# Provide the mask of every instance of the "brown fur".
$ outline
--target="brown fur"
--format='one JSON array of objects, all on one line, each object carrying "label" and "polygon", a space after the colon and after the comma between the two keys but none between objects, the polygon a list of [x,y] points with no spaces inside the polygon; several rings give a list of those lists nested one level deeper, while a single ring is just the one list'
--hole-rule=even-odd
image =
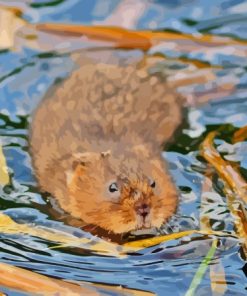
[{"label": "brown fur", "polygon": [[[122,65],[118,64],[96,63],[85,61],[84,65],[72,73],[68,79],[51,90],[37,109],[32,121],[30,142],[33,164],[40,187],[45,191],[49,192],[58,200],[61,207],[75,217],[115,233],[122,233],[142,228],[159,227],[173,214],[177,206],[177,192],[173,182],[160,155],[162,143],[170,139],[181,120],[181,102],[177,94],[165,84],[165,78],[161,75],[148,73],[149,68],[141,64]],[[115,197],[109,192],[108,187],[111,182],[117,182],[119,186],[119,196]],[[137,209],[145,205],[150,211],[145,219],[140,216]],[[155,180],[156,188],[151,188],[150,179]]]}]

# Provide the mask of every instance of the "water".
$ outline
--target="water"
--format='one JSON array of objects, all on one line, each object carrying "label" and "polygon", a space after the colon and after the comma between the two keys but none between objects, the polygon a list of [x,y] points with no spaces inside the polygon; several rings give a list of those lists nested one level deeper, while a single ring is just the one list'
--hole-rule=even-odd
[{"label": "water", "polygon": [[[194,83],[178,88],[180,92],[200,99],[206,94],[220,94],[215,101],[196,107],[189,108],[187,116],[180,132],[164,154],[170,165],[170,170],[181,193],[181,200],[177,216],[170,223],[167,232],[195,229],[200,229],[200,214],[205,213],[209,216],[212,229],[222,231],[233,231],[233,219],[227,207],[225,197],[218,178],[213,178],[213,188],[204,188],[206,164],[198,155],[199,145],[207,132],[217,129],[227,124],[229,130],[247,125],[247,86],[246,57],[240,53],[247,49],[244,45],[238,46],[239,52],[230,50],[226,47],[202,49],[199,44],[191,52],[180,46],[171,50],[164,44],[151,48],[149,54],[157,52],[165,54],[167,59],[161,69],[174,76],[182,70],[190,69],[195,59],[211,66],[219,66],[211,70],[215,76],[214,81],[203,83]],[[50,248],[54,243],[34,236],[19,234],[3,234],[0,243],[0,255],[1,261],[61,279],[118,285],[152,292],[158,295],[184,295],[188,289],[196,271],[212,243],[212,238],[208,237],[194,236],[171,241],[121,257],[100,254],[77,248]],[[0,210],[19,223],[47,227],[80,237],[92,237],[81,230],[67,225],[61,221],[56,221],[50,213],[50,205],[45,196],[41,195],[36,185],[28,152],[28,125],[30,121],[30,114],[56,79],[65,77],[74,67],[69,55],[45,53],[26,45],[19,51],[1,51],[0,56],[0,130],[1,142],[11,177],[11,185],[1,189]],[[133,22],[132,27],[176,31],[182,33],[212,33],[230,36],[236,39],[246,39],[247,25],[247,6],[245,1],[206,1],[179,0],[175,1],[150,1],[144,8],[137,21]],[[103,22],[110,17],[121,1],[84,1],[74,0],[72,1],[32,1],[30,5],[24,6],[28,1],[16,1],[25,8],[24,18],[33,23],[51,21],[89,24]],[[222,238],[210,267],[220,267],[224,270],[227,287],[224,295],[247,295],[246,266],[237,240],[233,238]],[[245,151],[246,142],[231,145],[222,139],[216,142],[219,151],[232,161],[239,162],[243,173],[247,167]],[[210,273],[208,269],[201,283],[196,291],[196,295],[214,295],[210,286]],[[232,82],[234,89],[226,93],[219,88],[224,84]],[[2,289],[11,295],[26,295],[24,294]],[[194,71],[198,76],[203,70],[199,69]],[[181,57],[186,58],[188,62],[181,61]],[[110,295],[119,295],[116,291]]]}]

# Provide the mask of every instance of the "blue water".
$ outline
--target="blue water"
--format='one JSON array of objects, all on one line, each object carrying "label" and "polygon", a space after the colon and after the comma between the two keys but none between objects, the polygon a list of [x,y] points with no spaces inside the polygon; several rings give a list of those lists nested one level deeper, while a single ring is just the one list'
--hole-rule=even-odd
[{"label": "blue water", "polygon": [[[117,285],[148,291],[161,295],[184,295],[188,289],[195,273],[212,243],[212,238],[208,237],[194,236],[172,241],[131,254],[126,257],[108,256],[73,248],[51,249],[52,242],[27,235],[17,234],[13,235],[1,234],[0,247],[0,255],[1,261],[41,273],[53,277],[76,281],[84,281]],[[230,51],[225,48],[219,48],[214,52],[200,48],[197,52],[185,52],[179,49],[171,50],[164,45],[150,49],[149,53],[162,52],[167,58],[166,67],[174,68],[178,72],[181,67],[186,67],[178,58],[184,55],[189,61],[194,59],[221,67],[215,71],[216,79],[214,83],[220,85],[225,80],[234,82],[235,90],[229,94],[223,95],[216,100],[196,108],[190,108],[182,130],[164,156],[168,160],[171,172],[178,187],[181,191],[181,201],[177,216],[169,223],[168,232],[192,229],[200,229],[200,211],[208,211],[212,228],[216,230],[233,231],[233,219],[228,211],[224,194],[219,189],[219,180],[215,179],[213,188],[204,192],[202,187],[206,164],[198,155],[198,148],[204,133],[226,124],[237,128],[247,124],[247,89],[246,56]],[[11,177],[12,185],[0,190],[0,210],[19,223],[26,223],[36,226],[40,225],[82,237],[89,236],[81,230],[67,225],[51,216],[48,210],[50,206],[45,197],[39,193],[32,170],[30,157],[28,153],[28,125],[30,121],[30,115],[46,92],[56,79],[65,77],[74,68],[70,56],[58,53],[45,55],[27,44],[21,51],[1,51],[0,59],[0,139]],[[247,25],[247,6],[246,1],[173,0],[175,1],[150,1],[133,27],[157,30],[173,30],[183,33],[210,33],[230,36],[236,39],[246,39]],[[32,23],[47,22],[63,22],[89,24],[106,20],[113,13],[121,1],[65,0],[58,5],[41,7],[26,5],[24,11],[24,18]],[[241,255],[238,241],[233,238],[221,238],[221,243],[211,264],[216,266],[220,262],[225,271],[227,287],[224,295],[247,295],[246,265]],[[226,141],[220,139],[217,145],[234,161],[239,161],[242,168],[246,168],[245,142],[235,145],[227,145]],[[196,295],[216,295],[211,291],[209,268],[196,291]],[[180,92],[203,94],[212,86],[209,82],[197,85],[193,84],[179,89]],[[21,293],[3,289],[9,295],[26,295]],[[49,1],[32,1],[32,4],[46,3]],[[247,52],[247,46],[241,45],[241,50]],[[206,198],[201,202],[202,192]],[[119,295],[112,292],[108,295]],[[212,196],[215,201],[210,203]],[[202,204],[204,208],[200,210]]]}]

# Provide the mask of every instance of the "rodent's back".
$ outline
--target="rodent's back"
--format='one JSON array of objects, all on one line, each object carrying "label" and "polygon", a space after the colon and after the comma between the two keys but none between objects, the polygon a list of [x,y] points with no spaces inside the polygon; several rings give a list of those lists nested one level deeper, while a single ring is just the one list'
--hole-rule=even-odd
[{"label": "rodent's back", "polygon": [[158,147],[171,136],[181,120],[181,101],[177,94],[166,85],[165,78],[159,73],[151,74],[145,65],[134,64],[122,66],[114,64],[87,62],[72,73],[68,79],[54,87],[47,95],[34,114],[32,121],[30,142],[34,165],[38,176],[44,176],[59,159],[66,155],[84,151],[93,151],[97,152],[101,149],[107,149],[107,145],[112,145],[117,142],[125,142],[131,145],[130,141],[136,141],[132,144],[151,143]]}]

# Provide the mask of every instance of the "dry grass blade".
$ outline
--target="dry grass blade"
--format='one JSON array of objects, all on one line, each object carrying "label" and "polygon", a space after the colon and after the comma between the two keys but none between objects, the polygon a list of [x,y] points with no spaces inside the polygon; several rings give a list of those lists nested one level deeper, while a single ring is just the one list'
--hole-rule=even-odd
[{"label": "dry grass blade", "polygon": [[[107,292],[112,292],[111,295],[126,296],[152,296],[157,295],[151,292],[139,290],[129,288],[125,288],[121,286],[111,286],[107,285],[99,284],[94,283],[93,286],[106,290]],[[109,295],[109,293],[108,294],[105,295]]]},{"label": "dry grass blade", "polygon": [[182,237],[196,233],[199,233],[195,230],[191,230],[189,231],[185,231],[177,233],[170,234],[162,236],[155,237],[146,239],[138,240],[130,242],[124,244],[124,246],[129,247],[136,248],[134,249],[138,250],[154,246],[164,242],[176,239],[182,238]]},{"label": "dry grass blade", "polygon": [[237,234],[243,241],[243,247],[247,253],[247,221],[245,208],[242,201],[247,202],[247,185],[245,181],[236,168],[233,168],[227,160],[222,159],[220,155],[214,147],[213,143],[214,139],[217,134],[216,132],[210,132],[203,142],[201,146],[201,154],[216,170],[219,175],[226,183],[225,190],[229,209],[232,215],[235,219],[235,225]]},{"label": "dry grass blade", "polygon": [[210,132],[203,142],[201,146],[201,154],[209,163],[213,165],[213,166],[221,177],[225,180],[233,192],[237,194],[243,201],[247,202],[247,184],[243,178],[237,170],[231,166],[231,164],[222,158],[213,145],[213,141],[215,137],[217,134],[217,132]]},{"label": "dry grass blade", "polygon": [[182,34],[170,32],[156,32],[141,30],[136,31],[124,29],[119,27],[101,26],[93,26],[77,25],[65,24],[46,23],[42,24],[39,24],[36,26],[38,30],[55,33],[62,34],[68,34],[72,36],[78,36],[85,35],[89,38],[96,39],[100,39],[106,41],[110,41],[115,43],[116,47],[121,48],[138,48],[148,50],[154,45],[167,40],[190,40],[203,43],[212,46],[212,45],[217,46],[236,44],[237,45],[243,44],[247,44],[247,42],[243,41],[236,41],[226,37],[224,38],[211,35],[196,36],[187,34]]},{"label": "dry grass blade", "polygon": [[19,29],[27,23],[22,19],[20,17],[22,13],[18,8],[16,8],[4,7],[0,5],[0,49],[8,49],[13,47],[14,45],[15,35],[18,29]]},{"label": "dry grass blade", "polygon": [[37,226],[35,227],[24,224],[19,224],[14,221],[8,216],[2,213],[0,216],[0,232],[7,234],[25,234],[37,237],[54,242],[60,244],[56,247],[75,247],[82,248],[99,253],[106,255],[121,257],[125,254],[129,252],[134,252],[145,248],[154,246],[164,242],[181,238],[190,235],[194,234],[205,235],[210,235],[227,236],[229,235],[223,232],[209,231],[205,231],[191,230],[147,239],[139,240],[127,243],[122,246],[102,240],[93,241],[87,238],[79,238],[72,235],[64,233],[59,231]]},{"label": "dry grass blade", "polygon": [[66,34],[72,36],[79,36],[84,35],[91,39],[104,40],[102,41],[114,42],[116,48],[139,48],[144,50],[148,50],[152,45],[150,39],[146,36],[137,32],[133,31],[129,31],[125,29],[112,27],[90,26],[77,25],[61,24],[53,24],[48,23],[44,24],[40,24],[36,26],[38,30],[54,33],[59,33],[64,35]]},{"label": "dry grass blade", "polygon": [[222,263],[221,258],[215,258],[214,264],[211,264],[209,268],[210,268],[210,272],[211,288],[213,295],[219,295],[217,296],[224,295],[227,290],[227,284],[225,272],[224,267]]},{"label": "dry grass blade", "polygon": [[[129,295],[148,296],[155,295],[152,293],[133,289],[125,288],[118,286],[113,286],[97,284],[85,283],[86,282],[71,283],[61,280],[50,278],[46,276],[38,274],[34,272],[10,265],[4,263],[0,263],[0,271],[1,275],[0,280],[0,285],[6,287],[10,289],[14,289],[20,291],[32,293],[32,295],[53,295],[66,295],[70,296],[85,295],[92,296],[109,295],[109,293],[116,293],[119,295]],[[105,293],[96,291],[98,288],[105,291]]]},{"label": "dry grass blade", "polygon": [[[208,168],[205,174],[204,180],[202,186],[202,193],[201,197],[200,220],[200,226],[201,230],[209,231],[213,231],[212,230],[210,223],[210,215],[207,214],[208,208],[204,206],[207,205],[207,194],[204,193],[212,193],[213,184],[212,181],[212,172],[213,171]],[[223,266],[221,261],[221,257],[217,257],[219,258],[215,258],[214,263],[209,266],[210,271],[210,275],[211,289],[213,294],[217,294],[218,296],[222,295],[226,292],[227,288],[227,284],[226,282],[224,266]]]},{"label": "dry grass blade", "polygon": [[241,142],[247,139],[247,126],[245,126],[241,128],[234,133],[233,139],[233,143]]},{"label": "dry grass blade", "polygon": [[133,248],[133,250],[137,251],[146,248],[154,246],[159,244],[165,242],[178,239],[187,236],[194,234],[210,236],[211,235],[216,236],[214,235],[221,236],[228,236],[228,234],[224,232],[214,231],[206,230],[208,231],[191,230],[187,230],[189,231],[184,231],[165,235],[146,239],[129,242],[124,244],[125,247],[129,247]]},{"label": "dry grass blade", "polygon": [[14,221],[8,216],[2,213],[0,215],[0,232],[6,234],[21,234],[33,236],[37,237],[57,243],[63,247],[75,247],[82,248],[99,253],[106,255],[115,256],[120,257],[124,252],[122,247],[118,245],[102,240],[98,239],[94,241],[87,238],[79,238],[70,234],[53,229],[49,229],[45,227],[36,226],[32,226],[25,224],[19,224]]},{"label": "dry grass blade", "polygon": [[0,145],[0,186],[3,186],[9,183],[9,176],[8,174],[6,161],[3,153],[2,147]]},{"label": "dry grass blade", "polygon": [[0,270],[1,274],[0,281],[0,285],[8,288],[26,292],[33,293],[33,295],[38,295],[42,292],[43,295],[76,295],[93,295],[91,296],[101,295],[92,287],[83,287],[79,285],[74,284],[65,282],[61,280],[54,279],[20,268],[3,263],[0,263]]}]

